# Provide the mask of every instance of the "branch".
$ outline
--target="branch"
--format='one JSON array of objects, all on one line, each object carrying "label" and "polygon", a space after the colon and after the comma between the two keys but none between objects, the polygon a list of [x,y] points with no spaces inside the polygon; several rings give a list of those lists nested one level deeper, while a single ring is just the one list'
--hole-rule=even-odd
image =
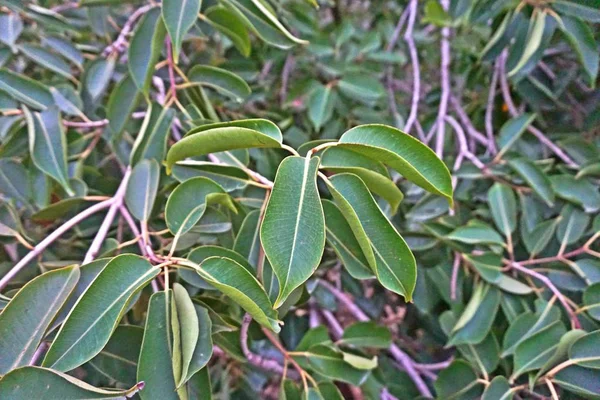
[{"label": "branch", "polygon": [[494,70],[490,87],[485,115],[485,124],[486,132],[488,143],[488,149],[492,155],[497,154],[497,149],[495,141],[494,136],[492,121],[496,91],[497,84],[499,75],[499,69],[497,66]]},{"label": "branch", "polygon": [[469,117],[457,98],[454,96],[450,96],[450,102],[457,114],[461,122],[467,129],[467,133],[475,140],[484,146],[488,147],[488,141],[486,137],[474,127]]},{"label": "branch", "polygon": [[405,130],[408,134],[417,118],[418,105],[419,103],[421,86],[420,77],[420,68],[417,49],[416,48],[413,36],[413,32],[417,11],[417,0],[411,0],[409,7],[409,16],[407,28],[404,38],[408,46],[411,60],[413,77],[413,86],[411,108],[408,118],[405,125]]},{"label": "branch", "polygon": [[[505,102],[512,117],[517,117],[519,113],[511,96],[507,76],[505,71],[507,55],[506,51],[500,56],[499,62],[499,75],[502,94]],[[538,129],[531,125],[526,129],[560,158],[569,166],[576,169],[578,166],[566,153],[555,144]]]},{"label": "branch", "polygon": [[[395,344],[392,344],[389,349],[391,354],[397,362],[401,365],[412,380],[423,397],[432,398],[431,392],[419,374],[414,366],[415,362]],[[362,321],[370,321],[369,317],[344,293],[325,281],[319,279],[318,283],[327,290],[350,311],[357,320]]]},{"label": "branch", "polygon": [[87,252],[82,264],[86,264],[90,262],[97,256],[102,244],[106,237],[118,210],[123,203],[124,198],[131,172],[131,167],[128,167],[124,175],[120,185],[115,194],[111,200],[111,205],[104,220]]},{"label": "branch", "polygon": [[[450,75],[449,71],[451,55],[450,54],[450,46],[449,41],[450,31],[450,27],[443,27],[441,31],[441,42],[440,47],[441,59],[441,63],[440,67],[441,71],[441,96],[437,119],[437,133],[436,138],[435,151],[439,158],[443,158],[443,151],[445,131],[445,118],[447,113],[448,103],[450,95]],[[442,7],[447,11],[449,7],[449,0],[440,0]]]},{"label": "branch", "polygon": [[13,277],[17,274],[27,265],[43,252],[46,248],[71,228],[90,216],[111,206],[113,202],[112,198],[96,204],[77,214],[55,230],[37,245],[24,257],[4,276],[0,280],[0,290],[4,288]]},{"label": "branch", "polygon": [[131,32],[133,28],[133,24],[137,21],[136,20],[149,11],[153,8],[157,6],[157,4],[151,4],[141,7],[132,13],[124,25],[119,35],[115,41],[110,45],[105,48],[102,54],[106,56],[112,53],[119,53],[123,51],[127,48],[127,37]]}]

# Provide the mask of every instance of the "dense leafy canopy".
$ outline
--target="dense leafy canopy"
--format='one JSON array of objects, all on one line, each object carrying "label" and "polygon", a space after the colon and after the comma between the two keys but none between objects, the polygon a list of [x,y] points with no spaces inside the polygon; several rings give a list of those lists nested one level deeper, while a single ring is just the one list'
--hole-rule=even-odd
[{"label": "dense leafy canopy", "polygon": [[222,398],[343,399],[415,399],[600,398],[600,96],[598,91],[600,2],[596,0],[411,0],[393,1],[333,0],[31,1],[0,0],[0,399],[201,399]]}]

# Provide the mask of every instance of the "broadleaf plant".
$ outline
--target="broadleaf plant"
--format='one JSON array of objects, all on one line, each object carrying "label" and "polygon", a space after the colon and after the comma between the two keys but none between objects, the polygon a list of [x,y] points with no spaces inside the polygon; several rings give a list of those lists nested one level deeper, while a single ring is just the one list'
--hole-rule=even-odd
[{"label": "broadleaf plant", "polygon": [[0,399],[339,399],[553,399],[600,398],[600,92],[597,88],[600,57],[600,6],[596,0],[450,1],[281,0],[43,1],[0,0]]}]

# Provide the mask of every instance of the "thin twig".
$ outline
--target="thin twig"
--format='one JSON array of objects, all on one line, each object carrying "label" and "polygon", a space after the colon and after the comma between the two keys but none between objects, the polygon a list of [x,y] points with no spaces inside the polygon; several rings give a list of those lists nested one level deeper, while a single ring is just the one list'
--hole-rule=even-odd
[{"label": "thin twig", "polygon": [[421,85],[420,76],[420,68],[418,54],[413,36],[414,25],[416,17],[418,0],[411,0],[409,7],[409,13],[407,29],[405,33],[404,38],[408,46],[411,60],[413,80],[413,85],[411,107],[409,115],[404,128],[407,133],[409,133],[413,125],[417,119],[418,106],[420,98]]},{"label": "thin twig", "polygon": [[113,201],[111,197],[111,199],[100,202],[84,210],[67,221],[55,230],[37,245],[24,257],[5,275],[0,280],[0,290],[4,288],[12,278],[22,270],[27,265],[43,252],[47,247],[69,230],[76,225],[90,216],[111,206]]},{"label": "thin twig", "polygon": [[485,136],[485,135],[478,131],[474,126],[466,112],[460,103],[460,101],[454,96],[450,96],[450,102],[457,114],[461,122],[467,129],[468,135],[478,142],[484,146],[488,147],[488,141]]},{"label": "thin twig", "polygon": [[127,47],[128,43],[127,38],[130,32],[131,33],[134,24],[138,18],[145,14],[153,8],[157,6],[157,4],[149,4],[141,7],[132,13],[124,25],[116,40],[110,45],[105,48],[103,52],[103,56],[107,56],[112,53],[119,53],[124,51]]},{"label": "thin twig", "polygon": [[453,269],[452,267],[451,283],[450,290],[451,298],[452,300],[456,300],[457,285],[458,278],[458,274],[460,267],[461,256],[458,252],[454,252]]},{"label": "thin twig", "polygon": [[[439,158],[443,158],[443,150],[445,135],[445,118],[447,113],[448,103],[450,95],[450,71],[449,73],[451,55],[450,54],[450,42],[449,44],[450,31],[450,27],[443,27],[441,31],[441,39],[440,48],[441,62],[440,66],[441,92],[440,102],[438,111],[437,122],[437,133],[436,138],[435,151]],[[440,0],[443,9],[447,11],[449,7],[449,0]]]},{"label": "thin twig", "polygon": [[500,71],[497,65],[494,69],[488,95],[487,105],[485,115],[485,125],[488,144],[487,150],[493,155],[497,154],[497,150],[495,141],[494,136],[492,120],[496,91],[497,84]]},{"label": "thin twig", "polygon": [[288,84],[290,75],[293,68],[294,63],[294,59],[290,52],[287,56],[283,67],[281,79],[281,87],[279,93],[280,105],[283,105],[287,97]]}]

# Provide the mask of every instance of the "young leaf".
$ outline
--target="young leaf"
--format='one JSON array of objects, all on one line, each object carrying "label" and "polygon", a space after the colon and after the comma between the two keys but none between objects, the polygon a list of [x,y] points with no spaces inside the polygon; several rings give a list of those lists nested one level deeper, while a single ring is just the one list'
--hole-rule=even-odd
[{"label": "young leaf", "polygon": [[170,305],[172,293],[169,289],[168,293],[163,291],[154,293],[150,298],[143,339],[138,366],[137,379],[146,383],[145,391],[140,392],[140,397],[144,400],[151,400],[159,398],[163,400],[179,400],[175,383],[172,364],[172,339],[170,331]]},{"label": "young leaf", "polygon": [[514,193],[509,186],[501,183],[495,183],[488,192],[488,202],[494,222],[499,231],[503,233],[508,238],[516,228],[517,222],[517,205]]},{"label": "young leaf", "polygon": [[45,398],[89,400],[110,399],[116,400],[131,397],[137,392],[143,389],[145,385],[142,381],[130,389],[124,390],[106,390],[97,388],[90,385],[69,375],[56,371],[45,368],[29,366],[13,370],[4,376],[0,381],[0,390],[3,400],[16,400],[40,398]]},{"label": "young leaf", "polygon": [[311,276],[319,265],[325,244],[325,222],[316,182],[316,177],[319,164],[319,158],[305,158],[294,156],[289,156],[281,163],[278,169],[272,193],[265,212],[264,220],[261,227],[260,236],[265,253],[279,281],[280,286],[278,298],[275,302],[275,308],[280,307],[288,296]]},{"label": "young leaf", "polygon": [[269,299],[263,288],[258,281],[248,270],[238,263],[228,258],[220,257],[211,257],[203,261],[201,268],[197,270],[198,274],[209,283],[218,289],[238,304],[254,318],[259,323],[277,333],[280,329],[277,313],[273,308]]},{"label": "young leaf", "polygon": [[201,177],[190,179],[179,185],[171,194],[168,199],[165,209],[165,218],[167,226],[172,233],[178,237],[189,231],[200,219],[204,214],[208,205],[218,203],[225,205],[233,211],[237,210],[228,194],[218,185],[214,181]]},{"label": "young leaf", "polygon": [[[173,300],[172,304],[175,308],[177,312],[173,312],[171,317],[173,327],[178,326],[179,333],[173,328],[174,345],[175,351],[181,353],[180,360],[173,358],[173,363],[180,361],[180,365],[173,365],[177,386],[180,387],[187,381],[189,368],[197,343],[199,335],[199,323],[194,305],[186,289],[178,283],[174,283],[173,288]],[[180,348],[177,348],[176,343],[180,343]]]},{"label": "young leaf", "polygon": [[201,0],[164,0],[162,4],[162,16],[173,45],[173,55],[175,63],[178,63],[179,55],[184,37],[191,28],[198,17],[201,5]]},{"label": "young leaf", "polygon": [[233,73],[223,69],[206,65],[196,65],[188,72],[188,78],[191,82],[212,88],[226,95],[231,97],[240,102],[251,94],[251,90],[247,83],[240,77]]},{"label": "young leaf", "polygon": [[75,195],[69,184],[66,159],[66,143],[65,134],[59,112],[56,107],[51,107],[44,111],[40,112],[30,112],[27,108],[23,108],[27,121],[28,126],[29,146],[30,153],[35,165],[41,170],[61,184],[61,185],[70,196]]},{"label": "young leaf", "polygon": [[69,314],[66,320],[57,334],[41,365],[60,371],[69,371],[94,357],[102,349],[109,339],[124,312],[130,298],[142,288],[159,273],[160,269],[152,266],[146,259],[135,255],[125,254],[113,258],[100,273],[79,299]]},{"label": "young leaf", "polygon": [[128,183],[125,198],[126,203],[128,208],[134,217],[141,221],[148,221],[152,210],[157,193],[160,175],[160,168],[158,163],[153,159],[149,160],[145,159],[136,165],[133,169],[131,177]]},{"label": "young leaf", "polygon": [[452,204],[452,185],[449,171],[445,165],[435,154],[431,149],[414,138],[394,128],[385,125],[371,124],[356,127],[344,133],[340,139],[340,145],[375,160],[383,163],[396,170],[407,179],[430,192],[444,196]]},{"label": "young leaf", "polygon": [[4,375],[13,369],[29,364],[36,350],[49,327],[75,286],[80,276],[79,268],[75,266],[70,266],[42,274],[29,282],[19,290],[5,307],[0,314],[0,334],[2,338],[0,342],[0,375]]},{"label": "young leaf", "polygon": [[0,70],[0,90],[5,92],[16,100],[38,110],[44,110],[54,104],[54,99],[48,87],[36,81],[24,76],[2,68]]},{"label": "young leaf", "polygon": [[128,65],[131,76],[138,89],[147,97],[155,66],[161,54],[164,44],[166,33],[165,27],[162,19],[160,9],[154,8],[146,13],[143,20],[139,23],[134,33],[129,46],[128,55]]},{"label": "young leaf", "polygon": [[175,163],[188,157],[197,156],[229,150],[251,148],[279,148],[282,143],[282,134],[278,127],[270,121],[259,119],[253,119],[222,123],[203,125],[188,132],[185,137],[170,148],[167,154],[166,161],[167,172],[169,172]]},{"label": "young leaf", "polygon": [[336,203],[345,217],[361,247],[366,258],[381,284],[386,288],[404,296],[407,301],[411,300],[416,283],[416,264],[414,256],[403,239],[381,211],[362,180],[355,175],[343,173],[331,177],[329,187]]}]

